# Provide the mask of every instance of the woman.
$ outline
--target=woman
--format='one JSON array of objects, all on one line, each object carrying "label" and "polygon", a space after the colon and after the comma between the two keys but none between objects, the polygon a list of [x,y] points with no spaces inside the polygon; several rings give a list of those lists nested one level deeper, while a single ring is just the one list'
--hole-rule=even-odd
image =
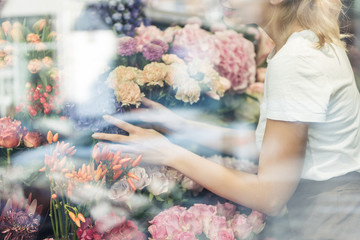
[{"label": "woman", "polygon": [[[143,152],[145,161],[170,166],[180,171],[216,194],[245,206],[265,213],[272,216],[279,214],[287,204],[294,239],[358,239],[357,225],[360,221],[360,141],[360,98],[346,53],[344,44],[340,39],[338,19],[342,6],[341,0],[223,0],[222,2],[227,17],[241,17],[243,21],[254,22],[261,26],[274,41],[276,46],[268,58],[268,67],[266,75],[264,100],[261,106],[261,117],[256,131],[256,142],[260,150],[258,174],[251,174],[223,167],[207,160],[179,146],[175,145],[155,130],[137,127],[118,119],[108,116],[103,117],[109,122],[128,132],[129,136],[96,133],[92,136],[97,139],[123,143],[118,146],[128,151]],[[241,145],[255,138],[251,133],[234,136],[231,130],[218,127],[209,128],[206,124],[197,123],[178,118],[183,128],[209,129],[230,136],[226,146]],[[170,112],[154,102],[145,99],[143,103],[151,108]]]}]

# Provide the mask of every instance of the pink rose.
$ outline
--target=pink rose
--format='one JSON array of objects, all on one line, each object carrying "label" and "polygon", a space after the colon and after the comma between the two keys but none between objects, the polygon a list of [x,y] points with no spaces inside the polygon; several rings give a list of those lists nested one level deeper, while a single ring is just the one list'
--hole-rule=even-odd
[{"label": "pink rose", "polygon": [[183,230],[190,232],[196,235],[198,235],[202,233],[202,224],[194,215],[194,214],[188,211],[185,211],[181,213],[180,218],[180,225]]},{"label": "pink rose", "polygon": [[203,226],[203,232],[205,232],[205,233],[209,231],[211,218],[216,215],[216,207],[211,205],[201,204],[194,204],[194,206],[190,207],[188,210],[189,212],[194,214],[195,218],[201,222]]},{"label": "pink rose", "polygon": [[14,148],[19,146],[20,145],[23,134],[23,130],[21,127],[21,122],[16,120],[12,120],[8,117],[3,117],[5,118],[0,118],[0,146],[7,148]]},{"label": "pink rose", "polygon": [[165,225],[153,225],[149,226],[148,230],[152,236],[153,239],[156,240],[166,240],[168,235],[166,229]]},{"label": "pink rose", "polygon": [[216,235],[217,236],[219,231],[222,230],[227,229],[227,225],[226,218],[222,216],[212,216],[210,223],[209,230],[204,232],[207,237],[211,239],[216,239]]},{"label": "pink rose", "polygon": [[246,215],[240,214],[236,214],[231,222],[231,227],[236,237],[240,239],[245,239],[248,237],[249,237],[252,232],[252,226],[248,221]]},{"label": "pink rose", "polygon": [[235,240],[234,234],[232,230],[230,229],[223,229],[219,231],[216,237],[217,238],[212,238],[215,240]]},{"label": "pink rose", "polygon": [[222,216],[224,216],[227,220],[232,219],[234,215],[236,210],[236,206],[230,203],[227,202],[223,204],[219,203],[216,205],[217,211],[217,215]]},{"label": "pink rose", "polygon": [[23,139],[24,143],[25,146],[29,148],[35,148],[41,145],[43,138],[41,134],[42,133],[36,132],[27,132],[24,137]]},{"label": "pink rose", "polygon": [[249,216],[248,217],[248,221],[252,227],[253,229],[252,231],[256,234],[260,233],[264,228],[265,227],[264,218],[265,220],[265,215],[263,213],[253,210]]},{"label": "pink rose", "polygon": [[197,239],[193,232],[181,232],[177,234],[176,234],[173,239],[174,240],[197,240]]},{"label": "pink rose", "polygon": [[[175,206],[171,208],[162,212],[155,217],[154,218],[154,219],[149,222],[153,226],[165,226],[168,237],[167,239],[172,239],[172,237],[182,231],[180,224],[180,216],[185,210],[186,209],[178,206]],[[158,233],[154,230],[159,230],[159,235],[164,236],[165,234],[163,229],[152,228],[151,231]],[[149,232],[150,230],[150,229],[151,225],[149,228]]]}]

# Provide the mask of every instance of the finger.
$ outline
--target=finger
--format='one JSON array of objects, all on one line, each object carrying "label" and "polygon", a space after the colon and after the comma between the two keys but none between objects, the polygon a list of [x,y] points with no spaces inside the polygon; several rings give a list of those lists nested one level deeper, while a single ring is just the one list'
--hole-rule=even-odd
[{"label": "finger", "polygon": [[136,150],[139,149],[131,145],[118,144],[102,142],[100,142],[96,144],[98,145],[98,146],[103,148],[106,147],[111,151],[113,152],[117,152],[117,151],[121,150],[123,154],[134,154],[140,151]]},{"label": "finger", "polygon": [[128,142],[129,140],[129,136],[122,135],[118,134],[114,134],[100,133],[94,133],[92,136],[94,139],[110,141],[115,142]]},{"label": "finger", "polygon": [[143,97],[142,100],[142,104],[147,107],[149,108],[156,109],[164,109],[167,107],[165,107],[161,104],[151,100],[145,97]]},{"label": "finger", "polygon": [[136,131],[139,128],[131,124],[117,118],[113,117],[109,115],[104,115],[103,117],[105,121],[106,121],[128,132],[129,133]]}]

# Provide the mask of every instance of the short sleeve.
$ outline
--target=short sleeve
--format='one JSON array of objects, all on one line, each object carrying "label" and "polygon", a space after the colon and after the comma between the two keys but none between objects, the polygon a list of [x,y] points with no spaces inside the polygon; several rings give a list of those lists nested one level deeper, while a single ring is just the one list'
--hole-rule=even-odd
[{"label": "short sleeve", "polygon": [[331,93],[331,89],[327,77],[321,70],[321,63],[316,62],[316,58],[298,56],[294,57],[285,57],[274,59],[269,63],[266,88],[267,108],[266,113],[266,117],[273,120],[311,122],[322,122],[326,121],[327,110]]}]

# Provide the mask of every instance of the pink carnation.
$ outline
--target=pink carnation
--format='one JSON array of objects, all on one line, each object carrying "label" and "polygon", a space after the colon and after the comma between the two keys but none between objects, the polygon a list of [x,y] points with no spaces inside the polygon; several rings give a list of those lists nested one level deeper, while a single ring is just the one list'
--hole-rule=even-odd
[{"label": "pink carnation", "polygon": [[220,75],[230,80],[232,84],[232,89],[236,91],[244,91],[251,83],[255,82],[256,67],[255,58],[255,52],[254,45],[240,34],[232,30],[225,30],[227,31],[216,32],[215,35],[217,40],[215,45],[220,52],[220,63],[217,65]]},{"label": "pink carnation", "polygon": [[168,44],[163,41],[159,39],[154,39],[156,40],[151,41],[151,43],[157,45],[161,47],[163,51],[163,53],[166,53],[167,52],[169,48]]},{"label": "pink carnation", "polygon": [[120,56],[130,56],[136,53],[136,50],[137,44],[135,39],[131,37],[125,36],[127,37],[124,37],[120,38],[118,43],[118,47],[117,51]]},{"label": "pink carnation", "polygon": [[220,60],[220,54],[217,48],[215,43],[216,39],[211,33],[200,28],[199,24],[188,24],[182,29],[178,30],[175,34],[175,38],[172,46],[180,46],[185,48],[187,52],[187,56],[185,59],[186,61],[190,61],[195,58],[202,58],[200,59],[206,58],[210,60],[212,64],[218,64]]},{"label": "pink carnation", "polygon": [[144,45],[142,49],[142,53],[146,60],[151,61],[156,61],[160,60],[161,57],[163,53],[163,48],[160,46],[152,43],[148,43]]}]

